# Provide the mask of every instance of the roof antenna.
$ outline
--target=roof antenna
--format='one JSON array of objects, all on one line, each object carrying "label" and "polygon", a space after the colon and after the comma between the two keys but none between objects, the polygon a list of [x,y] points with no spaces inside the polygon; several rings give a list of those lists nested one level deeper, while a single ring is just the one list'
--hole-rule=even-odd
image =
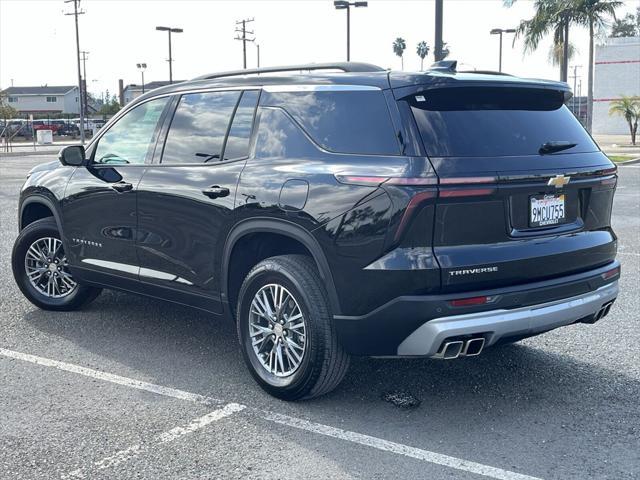
[{"label": "roof antenna", "polygon": [[457,62],[456,60],[442,60],[432,64],[430,67],[430,70],[442,71],[451,72],[456,72]]}]

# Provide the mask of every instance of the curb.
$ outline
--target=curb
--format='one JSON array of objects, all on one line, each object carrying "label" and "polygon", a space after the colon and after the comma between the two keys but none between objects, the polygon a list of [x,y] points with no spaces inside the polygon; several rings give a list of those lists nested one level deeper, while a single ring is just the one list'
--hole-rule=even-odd
[{"label": "curb", "polygon": [[57,151],[16,151],[12,152],[0,152],[0,158],[16,157],[27,156],[50,155],[57,156],[59,152]]},{"label": "curb", "polygon": [[640,157],[632,159],[623,161],[624,162],[616,162],[616,165],[622,166],[627,165],[631,165],[635,164],[640,163]]}]

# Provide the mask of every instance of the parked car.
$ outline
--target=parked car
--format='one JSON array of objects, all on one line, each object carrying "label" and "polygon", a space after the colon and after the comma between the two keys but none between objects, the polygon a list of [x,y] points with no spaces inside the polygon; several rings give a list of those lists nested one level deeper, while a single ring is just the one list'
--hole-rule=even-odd
[{"label": "parked car", "polygon": [[71,122],[66,120],[51,120],[51,123],[56,126],[56,134],[62,136],[78,136],[80,132],[78,126]]},{"label": "parked car", "polygon": [[[448,359],[478,355],[488,348],[575,323],[593,323],[606,316],[617,296],[620,270],[610,216],[617,179],[616,169],[564,104],[571,95],[566,83],[455,70],[455,62],[444,62],[423,73],[390,72],[364,63],[301,66],[214,74],[151,91],[125,106],[86,147],[66,146],[58,161],[33,168],[20,192],[19,233],[12,254],[13,275],[25,296],[38,307],[54,311],[81,308],[97,297],[102,287],[120,289],[192,306],[235,321],[239,343],[247,367],[262,389],[286,400],[316,397],[334,389],[346,373],[350,356],[421,357]],[[345,73],[328,73],[322,69],[341,69]],[[308,70],[306,74],[282,72]]]},{"label": "parked car", "polygon": [[33,138],[33,131],[30,124],[27,120],[17,119],[8,120],[7,127],[9,134],[12,138],[20,137],[25,139],[29,139]]}]

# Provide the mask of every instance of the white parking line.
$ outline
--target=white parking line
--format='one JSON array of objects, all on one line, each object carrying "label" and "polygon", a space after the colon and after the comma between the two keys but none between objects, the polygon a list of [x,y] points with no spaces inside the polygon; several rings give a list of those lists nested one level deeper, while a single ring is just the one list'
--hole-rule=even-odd
[{"label": "white parking line", "polygon": [[63,479],[76,478],[90,478],[94,476],[93,474],[102,470],[113,467],[132,459],[149,450],[153,447],[163,445],[202,428],[212,423],[227,417],[244,409],[244,406],[234,403],[229,403],[223,407],[208,414],[193,420],[187,425],[174,428],[155,437],[153,441],[142,445],[138,444],[117,452],[114,454],[95,462],[86,468],[79,468],[62,477]]},{"label": "white parking line", "polygon": [[481,464],[450,456],[413,447],[362,434],[312,422],[280,414],[268,413],[263,418],[280,424],[339,439],[371,447],[380,450],[452,468],[501,480],[539,480],[538,478]]},{"label": "white parking line", "polygon": [[101,380],[140,390],[148,391],[157,394],[206,405],[215,405],[223,403],[223,401],[185,391],[133,379],[80,366],[64,362],[49,359],[37,356],[0,348],[0,355],[48,367],[52,367],[61,370],[82,375]]},{"label": "white parking line", "polygon": [[[538,478],[462,459],[389,441],[383,439],[322,424],[258,409],[250,409],[259,417],[272,422],[330,437],[340,439],[361,445],[427,462],[500,480],[541,480]],[[129,387],[200,404],[218,404],[223,402],[219,400],[181,390],[149,383],[72,364],[6,349],[0,347],[0,355],[97,379]],[[155,444],[165,443],[217,420],[216,416],[228,408],[232,410],[227,416],[248,407],[243,405],[230,403],[224,407],[209,414],[215,418],[197,427],[207,416],[195,420],[185,427],[178,427],[158,436]],[[149,447],[139,445],[135,445],[92,464],[90,471],[114,466],[137,456]],[[79,469],[68,475],[86,475],[84,469]]]}]

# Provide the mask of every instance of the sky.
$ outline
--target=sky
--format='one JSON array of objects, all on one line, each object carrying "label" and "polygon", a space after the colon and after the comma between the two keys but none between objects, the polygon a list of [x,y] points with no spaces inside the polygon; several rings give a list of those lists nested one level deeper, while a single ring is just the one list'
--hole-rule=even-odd
[{"label": "sky", "polygon": [[[179,80],[192,78],[207,73],[242,68],[242,42],[234,40],[236,21],[245,18],[255,19],[249,25],[260,45],[261,66],[269,66],[346,60],[346,14],[344,10],[335,10],[332,0],[81,0],[81,7],[85,14],[79,17],[81,49],[89,52],[86,64],[89,91],[99,96],[106,90],[116,94],[120,78],[127,84],[141,82],[136,63],[147,62],[145,82],[168,79],[168,33],[154,30],[157,25],[183,28],[185,32],[173,35],[173,78]],[[63,14],[72,11],[72,5],[61,0],[0,0],[0,86],[72,85],[77,83],[74,17]],[[435,2],[431,0],[369,0],[369,7],[351,9],[351,59],[400,70],[402,61],[393,53],[392,44],[396,37],[403,37],[407,44],[404,61],[405,70],[419,70],[420,60],[416,53],[416,44],[423,39],[432,47],[424,65],[433,62]],[[498,36],[488,34],[492,28],[512,28],[533,15],[533,0],[519,0],[512,8],[504,8],[502,0],[444,0],[444,39],[450,46],[450,58],[463,63],[466,68],[498,70]],[[548,58],[550,38],[543,41],[538,50],[524,56],[521,40],[513,44],[511,35],[504,35],[503,70],[519,76],[558,79],[558,68],[551,65]],[[579,52],[570,65],[583,65],[577,71],[586,92],[588,37],[586,29],[573,27],[569,36]],[[619,16],[635,12],[640,0],[627,0],[618,11]],[[255,67],[257,58],[255,44],[247,44],[248,68]]]}]

